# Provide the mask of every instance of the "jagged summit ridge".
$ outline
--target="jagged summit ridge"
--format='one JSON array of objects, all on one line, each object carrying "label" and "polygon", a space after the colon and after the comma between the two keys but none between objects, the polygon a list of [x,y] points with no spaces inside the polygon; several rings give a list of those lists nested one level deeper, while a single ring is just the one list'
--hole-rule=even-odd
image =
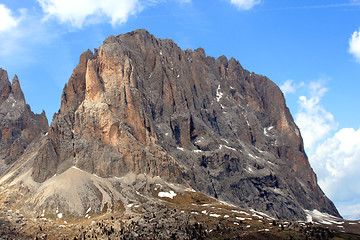
[{"label": "jagged summit ridge", "polygon": [[3,175],[5,170],[21,156],[29,144],[37,138],[42,133],[47,132],[48,124],[44,111],[42,114],[34,114],[26,103],[25,98],[20,85],[18,77],[15,75],[11,84],[6,71],[0,68],[0,90],[1,94],[0,101],[0,121],[1,125],[0,132],[0,152],[1,160],[0,169],[2,170],[0,175]]},{"label": "jagged summit ridge", "polygon": [[[208,56],[202,48],[182,51],[172,40],[156,38],[145,30],[137,30],[129,33],[110,37],[93,53],[89,50],[82,54],[79,62],[63,91],[60,112],[55,115],[47,136],[43,138],[40,146],[32,160],[31,177],[38,184],[48,184],[53,178],[66,173],[73,167],[102,178],[121,178],[130,173],[145,174],[150,177],[160,177],[164,180],[192,188],[218,199],[246,208],[253,208],[278,218],[306,219],[305,209],[313,209],[339,216],[334,206],[317,185],[316,176],[309,165],[300,133],[287,107],[281,90],[268,78],[246,71],[236,59],[223,56],[216,59]],[[44,201],[44,206],[50,207],[52,203]]]}]

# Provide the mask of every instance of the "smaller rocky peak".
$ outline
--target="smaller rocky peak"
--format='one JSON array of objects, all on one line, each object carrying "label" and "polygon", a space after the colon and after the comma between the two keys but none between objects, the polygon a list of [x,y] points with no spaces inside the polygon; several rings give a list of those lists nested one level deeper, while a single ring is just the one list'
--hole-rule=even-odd
[{"label": "smaller rocky peak", "polygon": [[11,85],[9,81],[7,71],[0,68],[0,105],[8,98],[11,91]]},{"label": "smaller rocky peak", "polygon": [[242,66],[235,58],[231,57],[228,63],[228,67],[230,72],[237,71],[242,71],[244,70]]},{"label": "smaller rocky peak", "polygon": [[10,82],[9,81],[7,71],[1,68],[0,69],[0,87],[1,87],[6,84]]},{"label": "smaller rocky peak", "polygon": [[198,56],[201,60],[204,60],[206,58],[206,54],[204,49],[200,47],[199,48],[194,50],[194,55]]},{"label": "smaller rocky peak", "polygon": [[46,116],[45,110],[43,110],[41,114],[36,114],[35,117],[38,124],[38,127],[43,131],[48,131],[48,129],[49,125],[48,120]]},{"label": "smaller rocky peak", "polygon": [[14,96],[14,99],[17,101],[24,101],[25,103],[25,98],[20,85],[19,80],[17,75],[15,75],[12,81],[11,90]]},{"label": "smaller rocky peak", "polygon": [[106,44],[111,44],[112,43],[117,42],[117,40],[116,36],[112,35],[111,35],[103,41],[104,46]]},{"label": "smaller rocky peak", "polygon": [[95,58],[94,57],[94,56],[93,52],[89,49],[88,50],[81,54],[80,57],[79,64],[80,66],[84,66],[86,65],[88,60],[91,59]]},{"label": "smaller rocky peak", "polygon": [[226,68],[228,64],[228,60],[226,56],[224,55],[221,56],[216,59],[216,62],[219,62],[220,64],[225,66]]},{"label": "smaller rocky peak", "polygon": [[131,32],[127,33],[130,35],[133,35],[138,34],[144,36],[151,36],[151,34],[145,29],[138,29],[136,30],[135,30]]}]

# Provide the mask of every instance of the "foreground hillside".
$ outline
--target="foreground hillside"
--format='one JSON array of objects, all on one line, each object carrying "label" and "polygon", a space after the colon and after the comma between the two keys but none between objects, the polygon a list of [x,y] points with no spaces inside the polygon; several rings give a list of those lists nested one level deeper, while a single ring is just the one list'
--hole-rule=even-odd
[{"label": "foreground hillside", "polygon": [[122,239],[360,239],[360,221],[348,221],[315,211],[307,213],[308,221],[291,221],[275,219],[263,213],[251,209],[246,210],[218,201],[203,194],[195,192],[191,189],[181,189],[177,186],[163,182],[146,183],[145,176],[140,176],[136,183],[138,191],[129,204],[111,212],[95,214],[90,208],[80,217],[66,216],[59,211],[51,212],[44,211],[36,217],[30,217],[14,208],[10,208],[12,199],[4,199],[4,192],[1,193],[2,200],[0,215],[0,238],[7,239]]}]

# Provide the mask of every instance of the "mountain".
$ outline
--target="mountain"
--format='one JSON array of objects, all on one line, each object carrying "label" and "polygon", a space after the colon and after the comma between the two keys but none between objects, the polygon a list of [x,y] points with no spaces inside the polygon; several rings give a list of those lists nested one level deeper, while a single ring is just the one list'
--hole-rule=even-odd
[{"label": "mountain", "polygon": [[[4,70],[1,76],[1,109],[13,116],[18,110],[11,110],[10,96],[25,105],[20,126],[15,124],[2,124],[1,152],[6,152],[16,142],[20,135],[22,147],[26,151],[16,150],[16,155],[6,154],[2,158],[8,170],[0,180],[0,184],[7,189],[7,198],[13,200],[19,209],[33,215],[54,217],[91,215],[119,211],[131,212],[134,204],[148,202],[153,204],[161,202],[164,197],[196,193],[245,209],[260,211],[276,219],[305,220],[313,210],[337,217],[341,217],[334,205],[324,194],[317,184],[316,176],[308,162],[300,132],[286,106],[283,94],[277,85],[266,77],[245,70],[237,60],[223,56],[216,59],[206,55],[203,49],[182,51],[172,40],[156,38],[145,30],[137,30],[129,33],[110,37],[93,53],[89,50],[82,54],[79,62],[63,91],[60,110],[55,116],[46,134],[39,134],[48,128],[45,114],[33,115],[27,107],[16,76],[11,86],[7,84]],[[5,134],[10,129],[23,129],[16,136]],[[25,135],[26,130],[34,134]]]},{"label": "mountain", "polygon": [[41,114],[35,114],[31,111],[30,106],[26,104],[23,92],[22,92],[18,78],[15,74],[11,84],[9,81],[8,75],[6,71],[0,68],[0,148],[0,176],[22,155],[30,143],[38,138],[41,133],[45,133],[48,128],[48,122],[44,112]]}]

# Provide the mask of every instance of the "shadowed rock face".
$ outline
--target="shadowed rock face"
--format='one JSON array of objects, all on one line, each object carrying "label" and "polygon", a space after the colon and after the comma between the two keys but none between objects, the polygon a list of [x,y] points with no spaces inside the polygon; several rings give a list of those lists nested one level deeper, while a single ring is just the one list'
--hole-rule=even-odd
[{"label": "shadowed rock face", "polygon": [[[32,176],[35,181],[42,182],[56,174],[60,174],[73,166],[102,177],[123,176],[129,172],[143,173],[186,185],[219,199],[247,208],[253,208],[279,218],[296,219],[305,219],[304,209],[314,209],[340,216],[333,204],[318,187],[316,177],[309,164],[300,133],[287,107],[282,93],[276,85],[266,77],[248,72],[232,57],[229,61],[224,55],[217,59],[207,56],[203,49],[182,51],[172,40],[158,39],[143,29],[121,35],[111,36],[93,53],[89,50],[81,55],[80,60],[63,92],[60,112],[55,115],[47,137],[34,159]],[[1,90],[6,94],[10,85]]]},{"label": "shadowed rock face", "polygon": [[19,83],[18,77],[15,75],[10,85],[7,72],[0,68],[0,149],[0,167],[1,171],[0,176],[3,175],[4,171],[21,156],[29,144],[37,138],[42,133],[46,132],[48,128],[48,122],[44,112],[41,114],[34,114],[26,103],[24,96]]}]

